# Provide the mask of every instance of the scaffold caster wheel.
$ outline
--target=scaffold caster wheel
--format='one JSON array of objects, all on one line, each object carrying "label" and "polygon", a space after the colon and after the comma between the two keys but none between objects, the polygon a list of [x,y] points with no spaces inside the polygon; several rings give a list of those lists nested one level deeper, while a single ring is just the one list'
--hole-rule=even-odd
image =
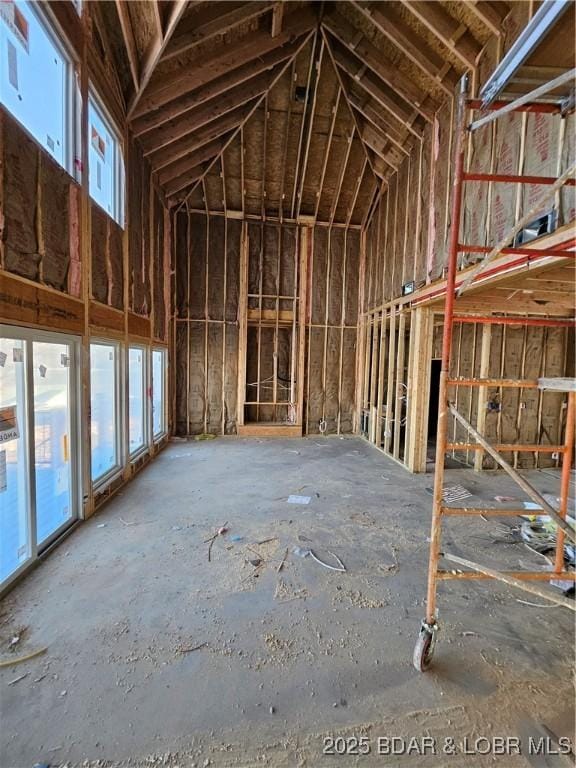
[{"label": "scaffold caster wheel", "polygon": [[413,665],[417,671],[422,672],[426,671],[430,666],[435,648],[437,627],[436,625],[430,625],[423,621],[421,627],[417,641],[413,653]]}]

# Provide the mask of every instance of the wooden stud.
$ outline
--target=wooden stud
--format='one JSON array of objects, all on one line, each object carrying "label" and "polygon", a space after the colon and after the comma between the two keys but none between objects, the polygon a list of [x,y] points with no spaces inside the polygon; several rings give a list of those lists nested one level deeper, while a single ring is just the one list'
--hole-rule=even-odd
[{"label": "wooden stud", "polygon": [[244,417],[244,408],[246,388],[247,317],[248,287],[248,230],[246,222],[243,222],[241,243],[240,258],[239,304],[238,309],[239,314],[238,325],[239,330],[238,359],[237,404],[237,426],[243,426],[245,422]]},{"label": "wooden stud", "polygon": [[404,385],[405,367],[406,314],[406,312],[400,312],[398,327],[398,344],[397,353],[396,376],[395,401],[394,420],[393,455],[396,459],[400,459],[400,442],[402,431],[402,402],[403,398],[402,391]]}]

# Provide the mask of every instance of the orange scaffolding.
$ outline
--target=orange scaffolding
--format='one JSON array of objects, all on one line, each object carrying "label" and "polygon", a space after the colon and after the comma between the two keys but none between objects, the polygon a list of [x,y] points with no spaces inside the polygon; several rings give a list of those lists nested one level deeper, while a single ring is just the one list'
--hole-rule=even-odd
[{"label": "orange scaffolding", "polygon": [[[437,581],[452,579],[496,579],[575,609],[572,601],[541,590],[531,582],[557,580],[575,580],[575,573],[564,567],[564,539],[575,540],[575,532],[566,519],[574,440],[574,425],[576,414],[576,381],[572,379],[540,379],[533,381],[502,379],[450,379],[450,370],[453,328],[455,323],[513,323],[517,325],[574,327],[574,318],[561,319],[468,315],[455,315],[455,301],[485,269],[492,259],[502,253],[517,254],[528,260],[544,256],[574,258],[576,243],[574,238],[553,249],[515,248],[509,247],[519,231],[536,216],[543,202],[543,198],[516,223],[494,247],[465,244],[459,241],[464,185],[469,181],[494,183],[539,184],[548,186],[544,199],[551,199],[563,185],[574,185],[574,164],[558,178],[464,172],[466,140],[468,133],[511,111],[559,113],[562,107],[545,102],[528,102],[524,96],[515,102],[495,102],[487,107],[479,101],[467,98],[467,81],[464,77],[459,93],[456,126],[455,164],[451,203],[452,221],[449,245],[439,397],[433,502],[427,592],[426,613],[413,654],[413,665],[422,672],[430,666],[438,629],[437,610]],[[463,447],[485,450],[544,513],[550,516],[557,526],[554,568],[549,571],[497,571],[441,551],[442,520],[444,516],[515,515],[527,514],[525,509],[498,510],[447,506],[443,500],[445,453],[463,445],[448,442],[448,422],[450,415],[465,428],[474,440]],[[556,446],[530,445],[491,445],[457,410],[449,400],[449,386],[470,386],[526,387],[567,391],[566,425],[564,443]],[[559,504],[557,510],[499,454],[505,450],[559,453],[562,457]],[[481,261],[461,279],[457,281],[457,261],[459,253],[484,253]],[[438,567],[442,558],[466,568],[445,570]],[[474,122],[468,122],[468,115],[480,109],[489,113]]]}]

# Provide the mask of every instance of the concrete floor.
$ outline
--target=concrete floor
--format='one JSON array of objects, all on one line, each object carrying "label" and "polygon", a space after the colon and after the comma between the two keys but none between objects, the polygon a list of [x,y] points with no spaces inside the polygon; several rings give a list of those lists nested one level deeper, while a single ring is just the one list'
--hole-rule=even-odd
[{"label": "concrete floor", "polygon": [[[410,661],[423,612],[427,566],[431,475],[411,476],[359,438],[286,440],[222,439],[201,443],[174,443],[105,509],[73,533],[3,601],[0,607],[0,659],[8,657],[10,639],[19,633],[18,655],[47,645],[47,653],[21,665],[0,668],[1,768],[30,768],[34,763],[130,766],[362,766],[366,765],[487,766],[571,766],[570,758],[528,755],[528,737],[571,736],[574,717],[571,678],[574,636],[572,614],[562,608],[525,606],[517,598],[543,605],[541,600],[494,583],[463,582],[441,585],[439,601],[442,629],[431,671],[419,675]],[[509,543],[503,519],[446,522],[444,542],[452,551],[500,568],[542,568],[546,561],[519,543]],[[519,493],[506,477],[451,469],[446,483],[457,482],[474,492],[469,504],[492,503],[495,493]],[[378,756],[379,737],[435,737],[437,755]],[[501,757],[463,754],[465,736],[470,749],[485,749],[479,737],[520,736],[524,754]],[[366,737],[370,754],[354,756],[354,740],[347,740],[348,756],[322,756],[326,736]],[[334,552],[347,567],[342,574],[292,553],[294,547],[309,548],[328,562]],[[541,490],[554,493],[559,486],[553,475],[535,472],[529,474]],[[209,563],[205,539],[226,522],[230,531],[214,543]],[[311,496],[308,506],[287,504],[289,493]],[[442,752],[445,738],[455,739],[457,752],[448,759]],[[287,548],[289,552],[282,572],[276,572]]]}]

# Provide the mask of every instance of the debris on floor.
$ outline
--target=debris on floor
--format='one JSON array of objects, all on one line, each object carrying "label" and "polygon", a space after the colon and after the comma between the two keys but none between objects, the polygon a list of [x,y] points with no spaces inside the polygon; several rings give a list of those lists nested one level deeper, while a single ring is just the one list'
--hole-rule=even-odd
[{"label": "debris on floor", "polygon": [[471,497],[473,494],[465,487],[456,484],[456,485],[444,487],[442,493],[442,499],[447,503],[451,503]]},{"label": "debris on floor", "polygon": [[301,505],[307,505],[311,502],[311,497],[307,496],[294,495],[290,495],[287,500],[287,503]]}]

